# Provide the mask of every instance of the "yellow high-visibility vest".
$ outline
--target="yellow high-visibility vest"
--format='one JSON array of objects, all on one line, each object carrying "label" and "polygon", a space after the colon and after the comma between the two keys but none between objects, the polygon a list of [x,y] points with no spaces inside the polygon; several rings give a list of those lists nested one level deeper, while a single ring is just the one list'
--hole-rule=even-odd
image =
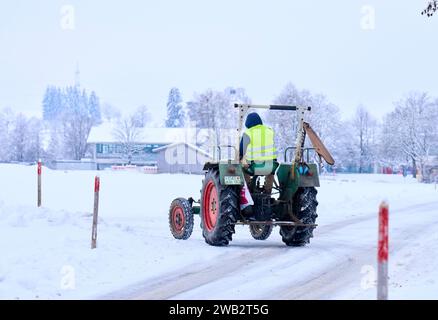
[{"label": "yellow high-visibility vest", "polygon": [[276,149],[274,143],[274,131],[270,128],[264,125],[257,125],[246,130],[245,133],[250,137],[250,142],[247,148],[246,155],[246,159],[250,161],[255,161],[272,160],[277,158],[277,154]]}]

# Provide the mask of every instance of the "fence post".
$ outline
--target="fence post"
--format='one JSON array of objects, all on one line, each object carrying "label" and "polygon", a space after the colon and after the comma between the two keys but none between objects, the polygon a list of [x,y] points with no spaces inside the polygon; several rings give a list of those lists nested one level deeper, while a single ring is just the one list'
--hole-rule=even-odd
[{"label": "fence post", "polygon": [[381,202],[379,209],[379,215],[378,248],[378,268],[377,291],[377,300],[388,300],[388,229],[389,211],[387,203]]},{"label": "fence post", "polygon": [[94,204],[93,217],[92,232],[91,249],[92,249],[96,248],[97,238],[97,233],[98,213],[99,200],[100,182],[100,178],[99,176],[95,176],[94,189]]},{"label": "fence post", "polygon": [[42,164],[41,160],[38,160],[37,169],[37,206],[40,207],[41,207],[41,180],[42,168]]}]

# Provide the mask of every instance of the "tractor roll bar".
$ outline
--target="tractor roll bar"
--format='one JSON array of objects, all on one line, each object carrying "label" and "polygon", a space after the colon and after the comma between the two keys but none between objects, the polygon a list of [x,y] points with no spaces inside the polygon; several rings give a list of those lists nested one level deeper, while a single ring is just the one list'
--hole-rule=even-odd
[{"label": "tractor roll bar", "polygon": [[[311,150],[315,150],[315,148],[301,148],[302,153],[306,152],[306,162],[310,162],[310,152]],[[284,152],[284,162],[287,162],[287,152],[290,150],[296,150],[297,147],[293,146],[290,146],[286,148]]]},{"label": "tractor roll bar", "polygon": [[232,145],[217,145],[216,147],[218,150],[218,159],[220,162],[221,158],[222,148],[230,148],[234,149],[236,155],[238,152],[236,147]]},{"label": "tractor roll bar", "polygon": [[[283,105],[261,105],[243,104],[239,104],[235,103],[234,106],[236,108],[242,107],[247,108],[257,108],[261,109],[278,110],[291,111],[295,111],[299,108],[297,106]],[[311,111],[311,107],[307,107],[307,111]]]}]

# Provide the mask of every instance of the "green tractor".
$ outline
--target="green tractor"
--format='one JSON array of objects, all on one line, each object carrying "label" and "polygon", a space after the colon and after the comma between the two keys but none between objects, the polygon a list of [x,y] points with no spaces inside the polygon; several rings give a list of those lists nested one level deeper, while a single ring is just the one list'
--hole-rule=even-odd
[{"label": "green tractor", "polygon": [[[169,222],[171,232],[176,239],[188,239],[192,233],[194,220],[194,215],[200,215],[203,237],[208,244],[215,246],[221,246],[228,245],[232,238],[236,225],[249,225],[252,237],[257,240],[266,240],[270,235],[274,226],[280,226],[280,234],[284,243],[289,246],[302,246],[308,243],[313,235],[317,215],[316,211],[318,203],[316,199],[317,191],[315,187],[319,187],[318,165],[314,163],[309,163],[309,154],[313,150],[330,165],[334,164],[333,158],[308,123],[304,122],[305,113],[312,108],[299,106],[234,104],[239,112],[239,123],[236,146],[218,146],[219,154],[222,147],[235,148],[235,159],[220,160],[220,155],[218,161],[204,163],[205,176],[202,187],[200,200],[196,201],[192,198],[176,198],[171,204],[169,212]],[[298,124],[296,142],[296,147],[289,147],[284,150],[284,163],[274,162],[275,178],[272,194],[267,194],[261,186],[260,180],[273,172],[272,163],[267,166],[265,162],[251,163],[252,169],[245,160],[239,158],[240,138],[244,119],[250,108],[275,110],[296,111],[298,115]],[[253,201],[253,214],[251,218],[247,218],[241,211],[241,193],[246,188],[244,173],[252,175],[251,183],[247,187]],[[313,148],[305,148],[304,143],[307,135],[311,141]],[[287,156],[294,150],[292,161],[287,162]]]}]

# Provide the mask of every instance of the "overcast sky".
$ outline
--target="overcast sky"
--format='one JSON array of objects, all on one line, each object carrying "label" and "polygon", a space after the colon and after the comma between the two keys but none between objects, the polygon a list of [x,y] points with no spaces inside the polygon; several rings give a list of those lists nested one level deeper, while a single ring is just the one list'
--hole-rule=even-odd
[{"label": "overcast sky", "polygon": [[[189,100],[194,92],[210,88],[219,90],[229,86],[245,87],[254,103],[270,103],[287,82],[325,95],[340,108],[345,117],[351,116],[357,105],[363,103],[378,117],[392,109],[392,102],[412,90],[425,90],[438,97],[438,76],[437,51],[438,15],[428,19],[419,14],[427,0],[332,1],[252,0],[167,0],[141,1],[77,0],[63,1],[55,0],[33,1],[1,0],[0,5],[0,108],[10,107],[15,110],[38,115],[41,111],[41,101],[47,84],[62,86],[74,83],[75,64],[79,63],[81,86],[89,90],[95,90],[101,99],[125,111],[130,111],[143,104],[149,107],[157,120],[164,116],[167,95],[172,85],[181,89],[184,100]],[[75,10],[73,24],[71,7]]]}]

